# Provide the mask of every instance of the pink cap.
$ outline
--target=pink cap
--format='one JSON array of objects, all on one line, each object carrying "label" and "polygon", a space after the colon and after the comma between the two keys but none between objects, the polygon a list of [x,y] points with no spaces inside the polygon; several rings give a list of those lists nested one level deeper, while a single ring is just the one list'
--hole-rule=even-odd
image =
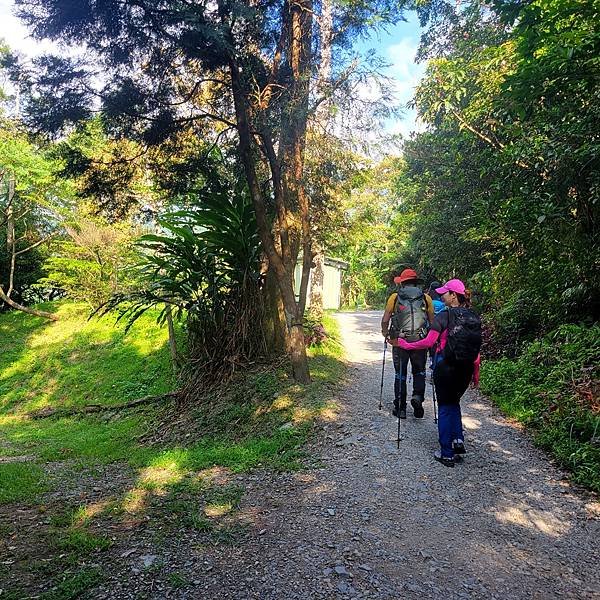
[{"label": "pink cap", "polygon": [[465,294],[465,285],[461,280],[457,279],[451,279],[445,283],[442,287],[436,289],[435,291],[440,295],[450,291],[463,295]]}]

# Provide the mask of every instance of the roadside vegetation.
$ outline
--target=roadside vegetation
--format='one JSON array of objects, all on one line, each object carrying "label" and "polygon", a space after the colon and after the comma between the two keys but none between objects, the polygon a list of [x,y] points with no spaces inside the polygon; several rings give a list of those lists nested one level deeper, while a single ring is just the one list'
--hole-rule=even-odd
[{"label": "roadside vegetation", "polygon": [[539,340],[526,344],[521,354],[516,358],[503,358],[482,363],[481,391],[490,396],[506,414],[531,428],[536,442],[553,456],[561,466],[573,472],[574,481],[600,493],[600,403],[598,381],[600,377],[600,327],[581,327],[574,325],[564,325]]}]

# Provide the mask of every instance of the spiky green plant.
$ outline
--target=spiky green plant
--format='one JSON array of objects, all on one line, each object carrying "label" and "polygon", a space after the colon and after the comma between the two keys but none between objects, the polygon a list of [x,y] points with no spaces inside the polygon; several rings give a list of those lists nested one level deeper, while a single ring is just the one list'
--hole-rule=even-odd
[{"label": "spiky green plant", "polygon": [[102,308],[100,312],[118,311],[118,320],[125,319],[128,327],[151,307],[159,308],[159,323],[164,323],[170,311],[175,318],[187,320],[189,362],[185,372],[195,383],[200,373],[203,380],[221,379],[233,373],[237,366],[264,352],[266,348],[262,327],[255,326],[263,319],[260,265],[260,247],[254,213],[245,189],[240,186],[222,186],[217,189],[206,189],[197,197],[195,207],[165,214],[158,220],[162,233],[143,235],[138,242],[142,258],[138,267],[144,287],[131,293],[114,295]]}]

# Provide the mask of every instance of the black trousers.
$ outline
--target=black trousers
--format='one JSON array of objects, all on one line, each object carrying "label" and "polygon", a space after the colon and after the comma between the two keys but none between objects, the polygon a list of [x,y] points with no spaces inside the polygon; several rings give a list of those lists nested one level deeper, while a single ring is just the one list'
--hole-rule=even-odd
[{"label": "black trousers", "polygon": [[472,378],[474,369],[473,363],[466,363],[448,364],[444,358],[436,364],[433,374],[433,378],[436,392],[437,400],[440,406],[445,405],[454,405],[459,403],[461,398],[467,389]]},{"label": "black trousers", "polygon": [[412,396],[422,401],[424,400],[425,390],[425,378],[426,370],[427,350],[413,350],[407,351],[395,346],[392,349],[392,353],[395,372],[394,391],[395,398],[394,401],[395,406],[405,407],[407,400],[407,375],[409,361],[411,364],[413,379],[413,387]]}]

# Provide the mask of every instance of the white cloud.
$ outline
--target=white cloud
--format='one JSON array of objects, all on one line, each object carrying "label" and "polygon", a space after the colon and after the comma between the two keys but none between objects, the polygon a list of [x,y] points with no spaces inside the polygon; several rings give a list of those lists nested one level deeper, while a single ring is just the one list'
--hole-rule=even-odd
[{"label": "white cloud", "polygon": [[[404,38],[399,43],[386,47],[386,57],[390,64],[388,71],[390,76],[395,80],[395,96],[401,104],[405,105],[412,99],[416,87],[422,78],[426,69],[426,65],[422,63],[418,64],[414,62],[419,43],[412,38]],[[410,123],[408,130],[410,131],[410,126],[415,126],[416,111],[406,109],[404,120]]]}]

